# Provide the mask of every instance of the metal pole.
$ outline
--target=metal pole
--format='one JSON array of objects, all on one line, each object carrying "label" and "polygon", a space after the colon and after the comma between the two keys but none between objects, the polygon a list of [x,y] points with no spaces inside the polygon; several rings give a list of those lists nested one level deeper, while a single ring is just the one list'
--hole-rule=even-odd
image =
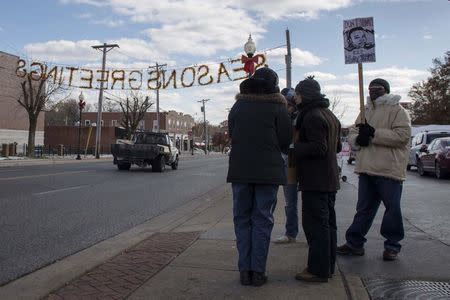
[{"label": "metal pole", "polygon": [[[159,88],[157,88],[156,91],[156,107],[157,125],[157,132],[160,132],[160,118],[159,99]],[[155,64],[155,66],[149,66],[149,68],[156,68],[158,79],[158,86],[160,83],[160,68],[168,65],[166,64],[159,65],[157,61]]]},{"label": "metal pole", "polygon": [[208,148],[207,130],[206,121],[205,104],[205,103],[203,100],[203,107],[204,123],[204,130],[205,146],[205,154],[207,154]]},{"label": "metal pole", "polygon": [[286,33],[287,51],[287,55],[285,56],[286,66],[286,86],[287,88],[291,88],[292,87],[291,78],[291,65],[292,61],[291,50],[290,38],[289,29],[286,29]]},{"label": "metal pole", "polygon": [[78,153],[76,158],[77,160],[81,160],[80,152],[81,138],[81,130],[82,114],[82,110],[81,106],[79,107],[80,111],[79,123],[78,134]]},{"label": "metal pole", "polygon": [[192,127],[192,132],[191,137],[192,141],[191,150],[192,155],[194,155],[194,127]]},{"label": "metal pole", "polygon": [[95,156],[98,160],[99,157],[101,140],[101,131],[102,105],[103,95],[104,83],[105,79],[104,77],[106,61],[106,53],[116,47],[120,47],[116,44],[113,44],[109,45],[105,43],[102,45],[92,46],[92,48],[97,49],[102,49],[103,56],[102,59],[102,73],[100,87],[98,104],[97,123],[96,133],[95,152]]},{"label": "metal pole", "polygon": [[[159,87],[156,91],[156,105],[157,123],[157,131],[159,134],[160,130],[160,119],[159,102]],[[158,78],[158,85],[160,81],[159,78],[160,74],[159,71],[159,67],[158,63],[156,63],[156,67]]]},{"label": "metal pole", "polygon": [[207,133],[206,118],[206,110],[205,103],[211,99],[203,99],[199,101],[196,102],[202,102],[202,108],[204,119],[204,129],[205,147],[205,154],[207,154],[207,152],[209,145],[208,137]]}]

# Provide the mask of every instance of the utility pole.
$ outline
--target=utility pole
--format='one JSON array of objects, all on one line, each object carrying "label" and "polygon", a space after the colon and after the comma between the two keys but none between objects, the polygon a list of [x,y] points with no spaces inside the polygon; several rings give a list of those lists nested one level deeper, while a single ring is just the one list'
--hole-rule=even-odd
[{"label": "utility pole", "polygon": [[[157,123],[157,131],[159,134],[160,130],[160,118],[159,99],[159,87],[156,91],[156,105]],[[160,68],[163,67],[167,66],[167,64],[164,64],[160,65],[156,62],[155,66],[149,66],[149,68],[156,68],[158,79],[158,86],[160,82]]]},{"label": "utility pole", "polygon": [[101,125],[102,115],[102,108],[103,92],[105,79],[104,77],[105,73],[106,57],[106,53],[110,51],[114,48],[119,48],[119,45],[115,44],[109,44],[105,43],[102,45],[96,45],[91,47],[98,50],[101,49],[103,54],[102,61],[102,74],[101,78],[98,105],[97,124],[96,133],[95,152],[95,156],[98,160],[100,156],[101,135],[101,131],[102,123]]},{"label": "utility pole", "polygon": [[292,60],[291,51],[290,36],[289,29],[286,29],[286,33],[287,51],[287,55],[285,56],[286,68],[286,86],[287,88],[291,88],[292,87],[291,80],[291,66]]},{"label": "utility pole", "polygon": [[199,101],[196,102],[201,102],[202,104],[202,106],[201,111],[203,112],[204,120],[204,129],[205,147],[205,154],[206,156],[209,145],[209,141],[207,133],[206,118],[206,116],[205,103],[209,101],[211,99],[203,99]]}]

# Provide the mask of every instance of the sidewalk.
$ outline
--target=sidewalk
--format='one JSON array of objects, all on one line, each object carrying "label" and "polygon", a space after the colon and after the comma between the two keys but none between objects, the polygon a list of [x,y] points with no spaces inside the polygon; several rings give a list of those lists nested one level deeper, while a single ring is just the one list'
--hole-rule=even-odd
[{"label": "sidewalk", "polygon": [[[225,185],[194,201],[149,221],[133,229],[71,256],[0,288],[0,299],[184,299],[369,299],[359,278],[346,276],[338,272],[328,283],[322,284],[298,282],[294,279],[294,275],[305,267],[307,258],[307,245],[302,232],[296,244],[278,245],[272,243],[269,253],[267,272],[269,279],[267,284],[259,288],[240,286],[239,281],[239,273],[237,269],[237,251],[235,246],[231,204],[230,185]],[[275,215],[276,223],[272,234],[275,238],[284,232],[284,199],[280,189],[279,199]]]}]

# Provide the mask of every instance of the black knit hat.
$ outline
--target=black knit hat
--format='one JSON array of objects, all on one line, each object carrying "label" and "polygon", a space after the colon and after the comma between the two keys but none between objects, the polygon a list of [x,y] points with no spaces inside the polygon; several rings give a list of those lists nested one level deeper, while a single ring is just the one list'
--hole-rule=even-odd
[{"label": "black knit hat", "polygon": [[277,73],[271,69],[267,67],[263,67],[256,70],[253,76],[243,81],[240,85],[240,92],[243,94],[264,94],[279,93],[280,91],[278,85],[279,81]]},{"label": "black knit hat", "polygon": [[380,78],[376,78],[370,82],[369,87],[374,85],[378,85],[383,86],[387,94],[391,93],[390,92],[390,87],[389,83],[385,80]]},{"label": "black knit hat", "polygon": [[310,100],[318,98],[322,98],[324,95],[321,94],[321,88],[319,84],[316,80],[312,79],[315,77],[311,76],[303,80],[298,83],[295,89],[296,93],[301,95],[302,99],[305,99]]}]

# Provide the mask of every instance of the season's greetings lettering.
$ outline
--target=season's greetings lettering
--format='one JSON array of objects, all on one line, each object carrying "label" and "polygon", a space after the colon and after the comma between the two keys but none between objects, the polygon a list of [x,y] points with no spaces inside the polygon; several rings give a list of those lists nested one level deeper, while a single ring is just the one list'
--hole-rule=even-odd
[{"label": "season's greetings lettering", "polygon": [[[32,79],[37,81],[45,78],[55,84],[62,84],[71,87],[76,87],[84,89],[99,89],[103,83],[104,89],[115,90],[119,89],[124,90],[138,90],[145,89],[150,90],[187,88],[195,85],[202,86],[229,81],[238,81],[244,79],[248,76],[245,72],[243,67],[239,59],[233,59],[229,61],[228,69],[226,64],[222,62],[215,68],[216,72],[212,72],[210,66],[205,64],[192,66],[189,66],[183,69],[165,70],[156,70],[154,69],[142,70],[137,69],[133,70],[109,69],[104,71],[85,68],[70,67],[64,66],[54,66],[50,67],[43,63],[37,62],[33,62],[27,66],[26,60],[19,59],[17,64],[16,75],[23,78],[29,75]],[[257,63],[256,68],[263,66],[267,63],[264,55],[260,55]]]}]

